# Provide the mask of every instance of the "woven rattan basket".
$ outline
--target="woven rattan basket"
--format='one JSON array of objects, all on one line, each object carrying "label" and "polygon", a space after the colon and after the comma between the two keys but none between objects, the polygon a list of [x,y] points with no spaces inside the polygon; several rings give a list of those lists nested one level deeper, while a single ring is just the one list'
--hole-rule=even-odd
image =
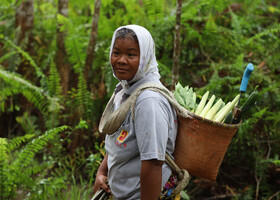
[{"label": "woven rattan basket", "polygon": [[191,117],[184,118],[178,115],[179,126],[177,135],[175,152],[174,151],[175,162],[179,167],[188,171],[190,175],[208,179],[211,180],[215,180],[216,178],[221,164],[232,138],[236,132],[239,127],[241,123],[232,125],[229,125],[221,123],[215,123],[209,120],[201,118],[201,117],[194,114],[190,113]]}]

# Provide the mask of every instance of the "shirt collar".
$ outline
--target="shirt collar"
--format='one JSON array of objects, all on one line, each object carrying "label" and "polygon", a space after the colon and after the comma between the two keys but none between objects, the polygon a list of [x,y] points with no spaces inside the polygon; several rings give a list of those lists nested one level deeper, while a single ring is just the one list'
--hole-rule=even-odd
[{"label": "shirt collar", "polygon": [[[156,83],[160,83],[159,77],[152,73],[148,73],[146,76],[131,84],[129,88],[125,89],[124,94],[124,95],[128,97],[140,86],[146,83],[152,82]],[[122,85],[119,83],[116,87],[116,93],[122,89]]]}]

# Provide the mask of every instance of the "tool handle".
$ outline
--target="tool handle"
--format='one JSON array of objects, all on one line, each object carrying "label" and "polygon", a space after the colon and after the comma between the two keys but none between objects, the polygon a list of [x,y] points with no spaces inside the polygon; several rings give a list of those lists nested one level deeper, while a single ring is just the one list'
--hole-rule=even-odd
[{"label": "tool handle", "polygon": [[244,72],[240,88],[240,92],[246,92],[249,79],[250,76],[252,71],[253,71],[254,67],[253,64],[249,63],[246,68],[245,72]]}]

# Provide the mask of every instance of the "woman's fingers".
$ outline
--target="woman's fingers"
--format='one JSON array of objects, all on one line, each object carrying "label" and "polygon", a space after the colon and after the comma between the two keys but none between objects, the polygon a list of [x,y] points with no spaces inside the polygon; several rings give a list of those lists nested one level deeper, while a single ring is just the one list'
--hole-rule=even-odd
[{"label": "woman's fingers", "polygon": [[103,183],[102,181],[101,188],[108,193],[111,193],[109,186],[106,184],[106,182],[107,178]]},{"label": "woman's fingers", "polygon": [[107,182],[107,177],[103,175],[100,175],[96,177],[96,180],[94,186],[94,193],[95,193],[100,189],[102,189],[108,193],[110,193],[111,192],[109,187],[106,182]]}]

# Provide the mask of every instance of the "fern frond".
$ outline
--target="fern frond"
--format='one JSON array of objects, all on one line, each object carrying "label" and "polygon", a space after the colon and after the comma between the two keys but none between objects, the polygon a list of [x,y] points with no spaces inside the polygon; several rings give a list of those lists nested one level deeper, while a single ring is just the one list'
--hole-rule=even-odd
[{"label": "fern frond", "polygon": [[76,100],[78,104],[80,111],[85,119],[91,119],[92,115],[93,101],[90,93],[87,89],[86,81],[85,80],[82,72],[80,72],[79,77],[78,88],[77,92],[77,96]]},{"label": "fern frond", "polygon": [[147,12],[149,17],[151,17],[152,20],[154,20],[153,18],[157,19],[157,18],[159,19],[164,17],[164,9],[165,3],[161,1],[144,1],[144,4],[145,12]]},{"label": "fern frond", "polygon": [[9,72],[0,69],[0,78],[6,82],[8,84],[12,86],[10,87],[6,87],[6,88],[3,94],[5,94],[6,97],[11,95],[15,95],[20,93],[22,94],[32,103],[43,113],[45,113],[47,109],[48,102],[44,100],[46,99],[43,94],[42,90],[36,86],[33,85],[27,81],[22,78],[18,75],[14,73]]},{"label": "fern frond", "polygon": [[[37,152],[41,151],[51,142],[59,138],[59,133],[64,132],[62,131],[73,130],[68,126],[61,126],[47,131],[42,135],[30,141],[36,135],[29,134],[19,137],[17,137],[9,141],[4,138],[0,138],[0,199],[11,199],[15,194],[16,189],[17,185],[25,184],[29,184],[34,179],[29,175],[40,173],[49,168],[52,167],[52,162],[37,163],[34,158]],[[23,142],[27,142],[26,146],[18,153],[14,155],[16,155],[14,160],[12,160],[12,163],[8,165],[8,153],[13,151],[16,147],[20,146]]]},{"label": "fern frond", "polygon": [[111,96],[115,89],[116,84],[117,86],[118,81],[113,75],[113,71],[109,63],[108,63],[102,68],[103,72],[105,81],[105,84],[108,96]]},{"label": "fern frond", "polygon": [[69,18],[66,17],[60,14],[57,14],[57,22],[58,22],[60,26],[59,25],[59,29],[62,33],[64,31],[73,32],[73,25]]},{"label": "fern frond", "polygon": [[58,136],[58,134],[71,128],[68,126],[60,126],[62,127],[55,128],[45,132],[44,134],[39,137],[34,139],[26,145],[26,147],[19,153],[17,160],[11,165],[23,166],[21,167],[26,167],[30,165],[36,153],[44,149],[44,148],[47,144]]},{"label": "fern frond", "polygon": [[53,62],[54,61],[51,61],[50,70],[50,74],[48,78],[48,87],[49,95],[53,97],[55,96],[59,96],[61,94],[62,88],[61,90],[60,80],[60,76],[56,67]]},{"label": "fern frond", "polygon": [[48,115],[44,115],[45,126],[49,129],[56,127],[59,125],[59,113],[60,109],[64,108],[58,103],[59,99],[57,98],[52,98],[56,101],[52,101],[52,102],[49,106],[49,113]]},{"label": "fern frond", "polygon": [[84,51],[81,46],[80,42],[76,41],[76,37],[68,37],[66,41],[66,49],[69,56],[69,61],[73,64],[74,64],[73,68],[74,68],[75,73],[78,73],[83,71],[85,63],[85,56],[86,58]]},{"label": "fern frond", "polygon": [[1,57],[0,58],[0,63],[4,62],[3,61],[7,59],[18,52],[14,51],[11,51],[13,52],[10,52],[6,54]]},{"label": "fern frond", "polygon": [[[18,94],[21,92],[17,89],[9,86],[4,87],[6,88],[1,88],[0,99],[1,108],[0,106],[0,112],[5,112],[5,102],[8,97],[14,95]],[[1,82],[1,78],[0,80]]]},{"label": "fern frond", "polygon": [[40,110],[43,114],[47,112],[49,110],[60,109],[61,107],[58,102],[58,98],[53,98],[44,93],[42,89],[32,84],[23,78],[18,74],[10,72],[0,69],[0,79],[4,80],[7,84],[13,86],[8,89],[11,91],[5,90],[6,94],[10,93],[11,94],[16,94],[20,93],[23,95]]},{"label": "fern frond", "polygon": [[46,116],[44,116],[45,120],[45,124],[47,128],[53,128],[59,125],[59,112],[62,107],[59,103],[61,96],[62,89],[60,83],[60,76],[56,67],[53,61],[53,59],[51,59],[50,68],[50,74],[48,78],[48,87],[49,95],[56,101],[51,101],[54,102],[50,104],[49,108],[50,114]]},{"label": "fern frond", "polygon": [[62,89],[60,83],[60,76],[56,67],[53,62],[53,60],[51,60],[50,74],[48,80],[48,88],[49,94],[52,98],[52,100],[48,110],[50,111],[49,115],[46,115],[44,116],[45,120],[45,124],[47,128],[53,128],[59,125],[59,112],[62,107],[59,103],[59,102],[61,98],[61,93]]},{"label": "fern frond", "polygon": [[24,86],[33,90],[34,92],[39,93],[43,93],[42,89],[32,84],[23,78],[18,74],[11,72],[6,71],[2,69],[0,69],[0,76],[3,80],[9,84],[14,85],[15,83],[17,87],[19,85],[24,85]]},{"label": "fern frond", "polygon": [[28,174],[36,174],[41,173],[45,170],[50,168],[51,166],[52,168],[52,164],[48,162],[43,162],[45,163],[36,163],[35,166],[33,162],[32,167],[28,167],[25,172]]},{"label": "fern frond", "polygon": [[28,53],[23,50],[18,46],[13,43],[13,42],[6,38],[6,41],[20,53],[24,58],[30,62],[30,65],[34,67],[36,74],[40,80],[41,86],[45,88],[46,84],[46,78],[44,74],[41,70],[37,65],[35,62]]},{"label": "fern frond", "polygon": [[74,25],[70,19],[65,17],[62,15],[58,14],[57,16],[57,20],[60,25],[60,31],[67,31],[67,34],[65,42],[66,49],[67,53],[69,56],[69,60],[73,66],[75,73],[80,73],[84,68],[86,55],[84,49],[87,47],[80,41],[81,37],[77,31],[77,27],[74,28]]},{"label": "fern frond", "polygon": [[88,125],[86,121],[81,119],[79,122],[79,124],[74,127],[74,130],[81,129],[88,129]]},{"label": "fern frond", "polygon": [[234,30],[237,34],[234,34],[235,37],[237,37],[241,35],[242,33],[242,28],[239,20],[237,15],[233,12],[232,11],[230,12],[231,18],[231,25]]},{"label": "fern frond", "polygon": [[0,165],[3,164],[3,163],[7,158],[8,157],[7,152],[7,139],[5,138],[0,138],[0,162],[1,160]]},{"label": "fern frond", "polygon": [[36,135],[40,135],[41,133],[42,132],[38,129],[37,128],[37,124],[35,123],[37,118],[35,116],[29,115],[31,114],[27,112],[23,112],[25,113],[21,116],[16,117],[16,121],[21,125],[25,133],[25,134],[34,135],[34,134]]},{"label": "fern frond", "polygon": [[7,151],[10,152],[17,148],[18,147],[23,143],[26,142],[35,137],[35,134],[26,134],[23,136],[19,136],[14,138],[10,140],[9,141],[7,148]]},{"label": "fern frond", "polygon": [[7,152],[7,142],[6,138],[0,138],[0,198],[3,199],[8,199],[10,191],[10,185],[8,181],[7,162],[8,155]]},{"label": "fern frond", "polygon": [[262,32],[258,33],[257,34],[250,38],[246,41],[246,45],[250,44],[252,42],[257,39],[259,39],[264,36],[272,34],[280,33],[280,25],[279,25],[275,28],[268,29]]}]

